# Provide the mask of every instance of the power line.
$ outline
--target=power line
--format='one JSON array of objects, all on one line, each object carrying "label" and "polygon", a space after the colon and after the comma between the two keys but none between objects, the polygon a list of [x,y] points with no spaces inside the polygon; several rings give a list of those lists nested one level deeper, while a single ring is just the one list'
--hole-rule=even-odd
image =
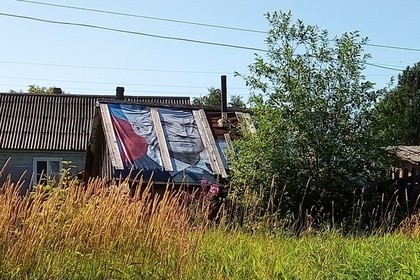
[{"label": "power line", "polygon": [[[256,51],[267,52],[267,50],[251,47],[220,43],[190,39],[178,37],[165,36],[147,33],[111,28],[94,25],[78,23],[67,22],[48,20],[32,17],[17,15],[12,14],[0,13],[0,15],[5,16],[25,19],[48,23],[54,24],[67,25],[92,28],[116,32],[125,33],[156,38],[162,39],[182,41],[186,42],[202,44],[233,48],[239,49],[252,50]],[[392,46],[383,45],[375,44],[368,44],[367,42],[366,46],[372,46],[385,48],[389,48],[401,50],[420,51],[420,49]],[[377,65],[370,63],[364,63],[371,66],[385,69],[399,71],[403,70],[384,66]],[[22,0],[16,0],[19,1],[24,1]]]},{"label": "power line", "polygon": [[183,70],[175,70],[157,69],[135,68],[112,67],[100,66],[77,65],[60,64],[56,64],[38,63],[24,62],[8,61],[0,60],[0,63],[13,64],[27,65],[42,66],[54,67],[77,68],[91,69],[110,70],[132,71],[149,72],[155,72],[172,73],[176,73],[199,74],[226,74],[226,72],[217,72],[205,71]]},{"label": "power line", "polygon": [[[38,78],[22,77],[4,76],[0,76],[0,79],[4,79],[25,80],[34,80],[39,81],[58,82],[71,83],[88,84],[95,84],[112,85],[121,84],[125,86],[149,87],[166,88],[182,88],[197,89],[201,89],[205,90],[208,88],[204,86],[192,86],[178,85],[146,84],[129,83],[121,82],[110,82],[88,81],[78,81],[72,80],[52,79]],[[228,87],[231,89],[245,90],[248,88],[238,87]]]},{"label": "power line", "polygon": [[[126,89],[126,93],[128,94],[132,93],[149,94],[155,94],[169,96],[167,95],[188,96],[201,96],[206,95],[209,93],[203,92],[188,92],[166,91],[149,91],[151,90],[142,91],[136,90]],[[108,89],[87,88],[71,87],[67,87],[62,89],[66,90],[64,91],[70,90],[83,91],[98,92],[114,94],[116,90]],[[5,84],[0,84],[0,86],[15,87],[23,87],[27,88],[28,86],[27,85]],[[245,96],[249,96],[249,94],[246,94],[236,93],[233,95]]]},{"label": "power line", "polygon": [[404,69],[400,69],[392,67],[376,64],[365,62],[364,64],[368,65],[369,66],[385,69],[390,70],[402,72],[400,71],[404,71]]},{"label": "power line", "polygon": [[[39,66],[56,67],[72,68],[93,69],[110,70],[133,71],[152,72],[175,73],[199,74],[213,74],[222,75],[227,73],[225,72],[200,71],[190,70],[177,70],[157,69],[135,68],[110,67],[102,66],[77,65],[59,64],[37,63],[26,62],[8,61],[0,60],[0,63],[10,64],[27,65]],[[394,67],[390,67],[387,65],[372,63],[365,62],[364,64],[374,67],[391,70],[399,71],[403,71],[405,69],[399,69]]]},{"label": "power line", "polygon": [[[260,30],[228,26],[223,25],[211,24],[189,21],[179,20],[164,18],[147,16],[127,13],[108,11],[106,10],[94,9],[82,7],[63,5],[36,1],[24,0],[15,0],[21,2],[62,8],[78,10],[107,14],[139,18],[169,22],[176,23],[192,25],[214,28],[231,30],[238,31],[255,33],[264,34],[268,34],[268,32]],[[369,43],[365,43],[366,46],[382,48],[399,50],[408,51],[420,52],[420,48],[415,48],[389,45]]]},{"label": "power line", "polygon": [[55,7],[93,12],[107,14],[130,17],[147,19],[175,23],[192,25],[230,30],[248,32],[266,34],[266,32],[264,31],[252,29],[243,28],[226,26],[213,24],[202,23],[189,21],[179,20],[149,16],[134,14],[127,13],[117,12],[106,10],[93,9],[89,8],[73,6],[64,5],[49,3],[35,1],[23,0],[17,0],[15,1],[41,5],[50,6]]},{"label": "power line", "polygon": [[[77,68],[88,69],[114,70],[129,71],[137,71],[152,72],[175,73],[199,74],[215,74],[219,75],[226,74],[225,72],[216,72],[204,71],[182,70],[176,70],[154,69],[130,68],[113,67],[99,66],[77,65],[57,64],[38,63],[24,62],[8,61],[0,60],[0,63],[12,64],[25,65],[44,66],[51,67]],[[364,64],[369,66],[388,70],[397,71],[402,71],[405,69],[400,69],[379,64],[365,62]]]},{"label": "power line", "polygon": [[396,46],[384,45],[378,44],[366,43],[365,45],[367,46],[383,48],[392,49],[400,50],[411,51],[420,52],[420,49],[416,48],[404,47]]},{"label": "power line", "polygon": [[261,52],[266,52],[266,50],[258,48],[243,46],[229,44],[206,41],[177,37],[166,36],[127,30],[106,27],[95,25],[79,23],[68,22],[49,20],[38,18],[26,16],[4,13],[0,13],[1,16],[5,16],[10,17],[24,19],[46,23],[63,25],[84,27],[103,30],[121,33],[136,35],[149,37],[168,40],[173,40],[201,44],[231,48],[249,50]]}]

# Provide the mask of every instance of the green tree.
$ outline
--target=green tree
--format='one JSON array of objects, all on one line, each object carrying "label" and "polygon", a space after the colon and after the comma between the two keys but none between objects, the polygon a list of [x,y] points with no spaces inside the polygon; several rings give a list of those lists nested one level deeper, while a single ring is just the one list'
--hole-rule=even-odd
[{"label": "green tree", "polygon": [[[221,90],[217,88],[211,87],[208,90],[208,94],[202,97],[193,99],[193,105],[202,106],[220,106],[221,104]],[[232,95],[229,103],[227,104],[231,107],[236,108],[246,108],[245,104],[242,100],[241,96],[236,95]]]},{"label": "green tree", "polygon": [[[54,87],[42,87],[35,85],[29,85],[28,88],[28,93],[33,94],[55,94],[55,89],[58,89]],[[60,89],[59,88],[60,93],[64,93],[62,94],[66,93]]]},{"label": "green tree", "polygon": [[246,104],[242,101],[242,96],[236,95],[232,95],[228,104],[228,106],[232,107],[233,108],[244,109],[246,108]]},{"label": "green tree", "polygon": [[385,93],[384,97],[378,105],[376,109],[377,119],[377,124],[380,132],[387,140],[386,145],[420,145],[420,62],[411,67],[407,67],[398,77],[398,83],[393,89],[389,90]]},{"label": "green tree", "polygon": [[273,177],[276,181],[277,195],[287,185],[281,206],[295,213],[313,206],[330,209],[334,200],[336,217],[345,217],[352,208],[353,192],[366,186],[366,181],[380,177],[386,169],[384,164],[386,159],[373,125],[373,109],[378,99],[377,92],[372,91],[372,83],[365,81],[362,72],[366,60],[371,57],[367,54],[363,54],[363,46],[367,39],[361,38],[358,32],[345,33],[331,41],[328,32],[320,29],[316,26],[306,25],[300,20],[293,24],[291,13],[276,12],[266,15],[271,27],[266,40],[268,50],[265,57],[256,54],[255,61],[249,67],[250,74],[242,75],[251,91],[251,108],[253,112],[253,118],[258,128],[255,134],[243,132],[244,138],[236,142],[238,151],[232,159],[233,179],[233,195],[241,197],[247,187],[256,191],[265,190],[266,197],[274,191],[269,187]]}]

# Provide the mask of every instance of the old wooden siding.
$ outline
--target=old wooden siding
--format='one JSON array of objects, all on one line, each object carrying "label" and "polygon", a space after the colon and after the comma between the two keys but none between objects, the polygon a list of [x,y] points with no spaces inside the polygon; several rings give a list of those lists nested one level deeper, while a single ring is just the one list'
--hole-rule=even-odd
[{"label": "old wooden siding", "polygon": [[6,161],[10,158],[9,162],[4,169],[3,173],[0,177],[0,185],[1,187],[9,175],[11,178],[12,182],[17,182],[21,177],[24,182],[20,191],[24,193],[32,186],[33,164],[33,158],[61,158],[65,161],[71,161],[71,164],[77,167],[71,168],[71,172],[76,172],[84,169],[86,152],[51,151],[26,151],[16,150],[4,151],[4,150],[0,152],[0,171]]}]

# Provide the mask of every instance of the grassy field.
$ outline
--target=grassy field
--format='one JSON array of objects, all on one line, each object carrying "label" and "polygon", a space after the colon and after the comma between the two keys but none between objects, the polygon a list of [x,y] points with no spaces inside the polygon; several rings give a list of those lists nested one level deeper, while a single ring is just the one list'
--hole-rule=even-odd
[{"label": "grassy field", "polygon": [[316,234],[308,233],[298,237],[280,233],[276,234],[260,232],[251,233],[238,229],[230,229],[222,223],[218,225],[211,225],[198,217],[206,205],[198,205],[194,208],[183,203],[182,193],[168,193],[159,200],[148,195],[139,195],[134,198],[127,197],[124,185],[117,188],[105,187],[104,181],[93,181],[84,189],[72,183],[68,189],[38,190],[34,193],[23,197],[14,191],[13,184],[9,183],[0,190],[0,279],[420,279],[420,225],[414,221],[411,226],[392,234],[361,236],[344,236],[334,230],[326,230]]}]

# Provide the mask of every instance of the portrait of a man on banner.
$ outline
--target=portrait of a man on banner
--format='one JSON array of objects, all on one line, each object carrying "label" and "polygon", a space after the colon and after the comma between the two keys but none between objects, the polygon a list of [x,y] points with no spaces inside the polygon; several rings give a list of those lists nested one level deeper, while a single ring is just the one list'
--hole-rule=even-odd
[{"label": "portrait of a man on banner", "polygon": [[166,109],[160,108],[159,113],[164,133],[171,159],[173,170],[170,175],[175,181],[179,182],[186,178],[186,179],[198,182],[204,177],[210,179],[213,177],[207,150],[205,148],[199,133],[198,128],[194,119],[192,112],[188,111]]}]

